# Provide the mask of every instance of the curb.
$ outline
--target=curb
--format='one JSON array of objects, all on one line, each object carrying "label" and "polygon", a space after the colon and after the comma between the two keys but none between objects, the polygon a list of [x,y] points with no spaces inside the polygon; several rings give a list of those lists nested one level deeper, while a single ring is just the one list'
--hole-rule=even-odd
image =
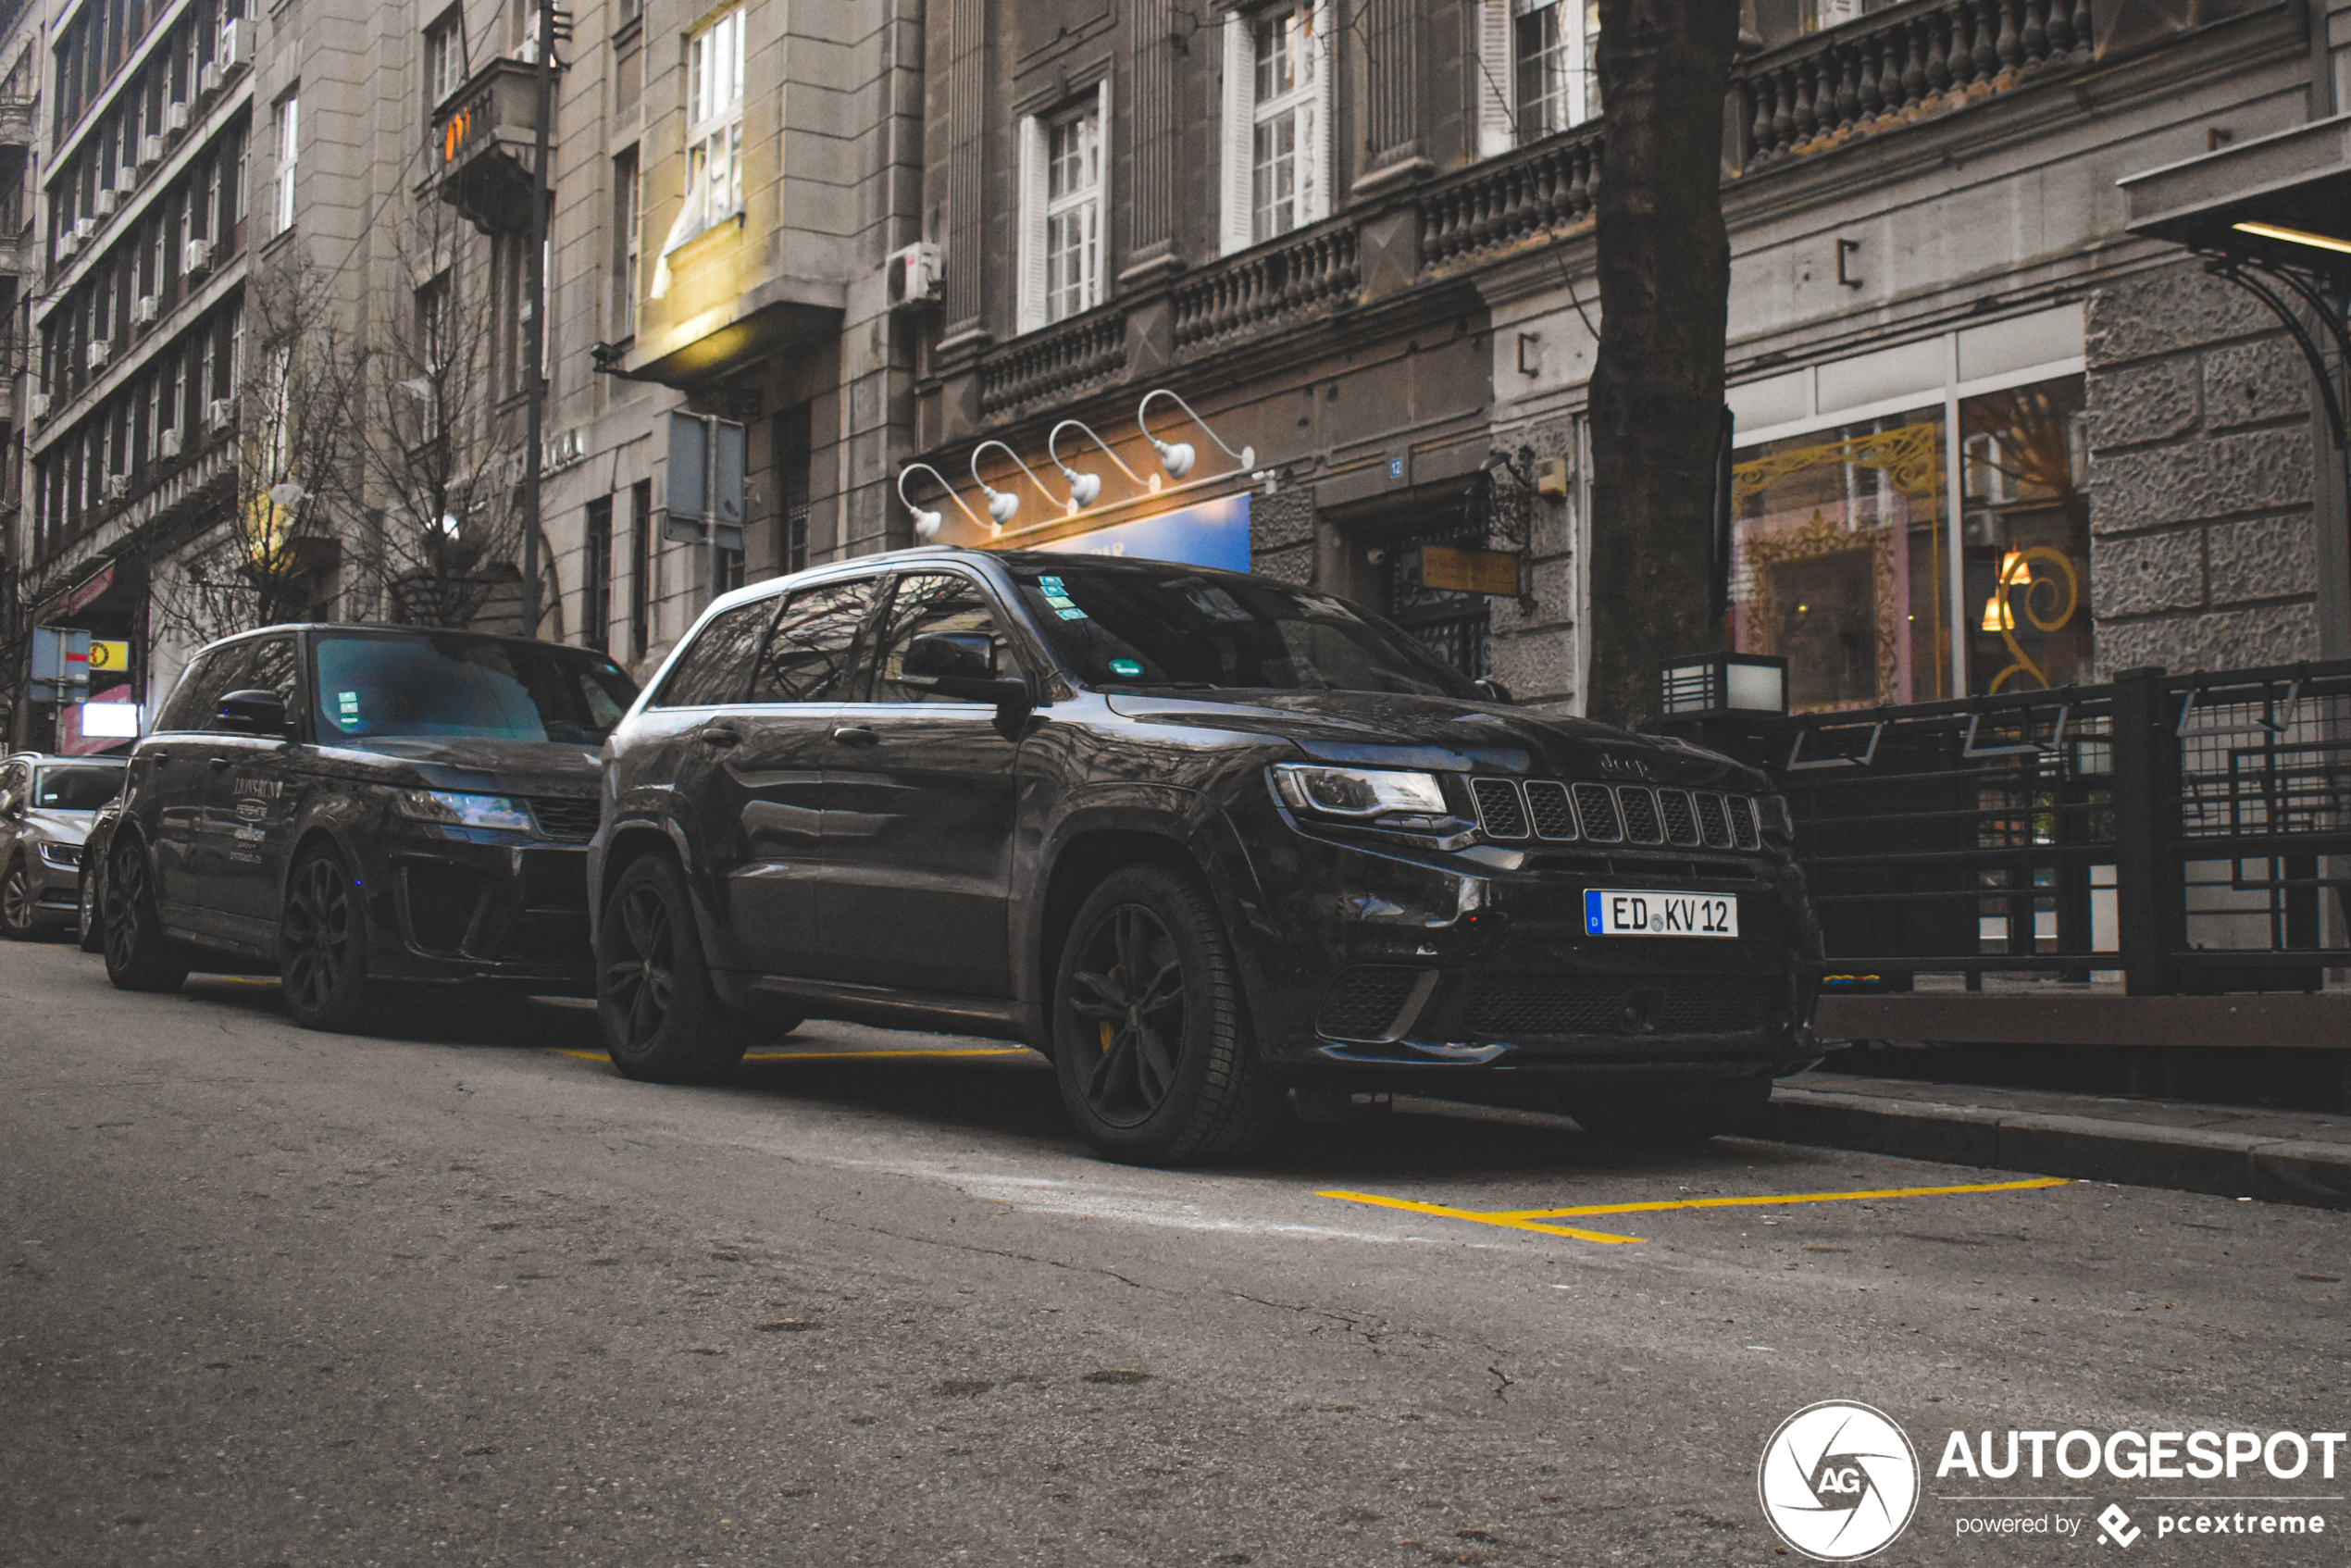
[{"label": "curb", "polygon": [[1755,1136],[1797,1144],[1835,1148],[1994,1168],[2336,1209],[2351,1209],[2351,1147],[2066,1115],[2015,1112],[1780,1087],[1755,1126]]}]

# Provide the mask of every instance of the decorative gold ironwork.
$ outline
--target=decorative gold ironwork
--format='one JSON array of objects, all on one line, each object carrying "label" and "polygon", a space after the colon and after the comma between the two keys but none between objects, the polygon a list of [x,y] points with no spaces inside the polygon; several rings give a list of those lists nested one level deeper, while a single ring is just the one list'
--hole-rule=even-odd
[{"label": "decorative gold ironwork", "polygon": [[[2015,636],[2015,614],[2010,596],[2015,588],[2023,588],[2022,606],[2026,616],[2035,629],[2046,635],[2068,626],[2081,604],[2080,579],[2071,559],[2061,551],[2044,544],[2011,553],[2004,559],[1986,629],[1997,629],[2014,658],[1991,682],[1987,691],[1996,694],[2012,676],[2027,673],[2045,690],[2050,684],[2045,672],[2026,653]],[[2045,617],[2036,595],[2041,589],[2058,590],[2062,585],[2062,610]],[[2058,576],[2034,578],[2031,569],[2034,562],[2053,565]]]},{"label": "decorative gold ironwork", "polygon": [[1752,496],[1777,480],[1813,467],[1838,464],[1885,472],[1897,488],[1913,495],[1934,497],[1939,485],[1943,433],[1939,422],[1930,421],[1766,455],[1734,466],[1733,497],[1735,502]]}]

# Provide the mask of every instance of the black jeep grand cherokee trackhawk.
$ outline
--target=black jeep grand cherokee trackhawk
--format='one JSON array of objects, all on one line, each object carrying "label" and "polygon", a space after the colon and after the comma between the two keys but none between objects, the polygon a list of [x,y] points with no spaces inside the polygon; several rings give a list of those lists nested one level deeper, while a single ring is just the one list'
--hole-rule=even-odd
[{"label": "black jeep grand cherokee trackhawk", "polygon": [[1785,811],[1760,775],[1710,752],[1515,708],[1347,602],[1236,573],[1098,556],[926,549],[863,559],[749,588],[717,601],[607,741],[601,827],[590,848],[602,1018],[613,1062],[632,1077],[706,1078],[740,1060],[747,1014],[838,1017],[1024,1040],[1054,1059],[1068,1114],[1101,1154],[1158,1164],[1234,1157],[1270,1131],[1287,1088],[1549,1099],[1603,1137],[1702,1137],[1725,1126],[1808,1059],[1817,928],[1789,852]]}]

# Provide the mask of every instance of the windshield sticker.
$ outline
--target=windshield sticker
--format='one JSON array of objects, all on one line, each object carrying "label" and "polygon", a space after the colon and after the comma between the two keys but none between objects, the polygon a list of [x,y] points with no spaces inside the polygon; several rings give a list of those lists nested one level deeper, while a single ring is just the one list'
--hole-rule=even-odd
[{"label": "windshield sticker", "polygon": [[1121,658],[1110,661],[1109,667],[1114,675],[1129,678],[1138,678],[1144,674],[1144,666],[1138,661]]},{"label": "windshield sticker", "polygon": [[1083,620],[1088,618],[1086,612],[1076,606],[1067,595],[1063,579],[1058,576],[1043,576],[1039,579],[1039,585],[1049,604],[1060,618],[1067,620]]},{"label": "windshield sticker", "polygon": [[355,691],[342,691],[338,695],[338,713],[341,719],[346,722],[355,720],[359,716],[358,693]]}]

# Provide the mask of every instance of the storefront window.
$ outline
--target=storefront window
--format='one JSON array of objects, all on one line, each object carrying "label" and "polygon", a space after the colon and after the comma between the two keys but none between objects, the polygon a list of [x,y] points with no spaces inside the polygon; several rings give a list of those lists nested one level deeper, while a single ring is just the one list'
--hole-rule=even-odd
[{"label": "storefront window", "polygon": [[2081,377],[2069,377],[1960,402],[1964,585],[1970,691],[1986,692],[2062,686],[2092,679],[2087,502],[2081,489],[2084,453],[2080,434],[2084,392]]},{"label": "storefront window", "polygon": [[1820,711],[1947,696],[1946,591],[1944,419],[1938,407],[1780,441],[1741,453],[1734,471],[1735,543],[1731,598],[1735,649],[1789,659],[1789,702],[1796,711]]},{"label": "storefront window", "polygon": [[[1742,448],[1734,469],[1735,539],[1731,600],[1735,648],[1789,658],[1789,703],[1796,712],[1832,710],[2064,685],[2092,678],[2087,503],[2081,488],[2083,381],[2076,374]],[[1959,472],[1947,465],[1947,417],[1957,414]]]}]

